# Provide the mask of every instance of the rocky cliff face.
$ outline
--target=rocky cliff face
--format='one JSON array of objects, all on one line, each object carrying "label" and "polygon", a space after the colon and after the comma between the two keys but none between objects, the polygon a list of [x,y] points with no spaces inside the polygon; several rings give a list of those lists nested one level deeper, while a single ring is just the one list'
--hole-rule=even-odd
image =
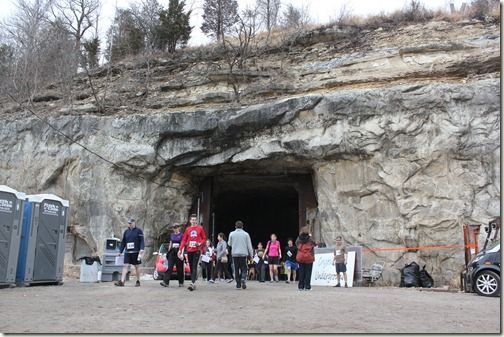
[{"label": "rocky cliff face", "polygon": [[[106,113],[97,113],[97,106],[84,77],[76,81],[74,100],[69,104],[52,88],[42,93],[32,109],[63,132],[111,162],[107,163],[54,131],[23,108],[4,100],[0,130],[0,183],[28,193],[50,192],[71,200],[71,220],[67,264],[83,255],[102,252],[105,237],[121,236],[126,216],[135,213],[146,233],[147,245],[154,245],[165,224],[185,219],[201,177],[215,174],[300,172],[312,174],[318,205],[316,221],[321,239],[330,244],[336,234],[343,234],[347,241],[371,249],[385,247],[409,247],[462,244],[462,223],[485,223],[500,213],[500,74],[499,27],[467,22],[458,24],[432,23],[425,26],[409,26],[394,30],[357,31],[332,28],[298,37],[290,47],[251,57],[249,71],[241,74],[241,105],[231,103],[233,94],[227,82],[229,77],[218,57],[188,54],[176,60],[157,59],[147,93],[142,78],[146,70],[138,63],[124,63],[115,67],[109,80],[98,70],[92,79],[100,92],[108,91]],[[464,260],[461,249],[440,250],[396,251],[368,251],[364,256],[365,267],[376,261],[386,262],[384,282],[397,284],[400,267],[411,260],[429,264],[438,285],[456,281]]]}]

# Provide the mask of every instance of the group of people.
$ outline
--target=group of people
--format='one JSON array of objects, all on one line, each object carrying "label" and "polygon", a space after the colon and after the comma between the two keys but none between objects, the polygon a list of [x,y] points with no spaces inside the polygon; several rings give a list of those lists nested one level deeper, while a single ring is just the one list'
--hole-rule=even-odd
[{"label": "group of people", "polygon": [[[184,281],[184,257],[188,261],[191,278],[188,290],[194,291],[196,287],[198,264],[200,259],[208,282],[214,283],[217,278],[222,278],[230,284],[233,280],[228,268],[229,247],[231,249],[232,267],[236,284],[236,289],[247,289],[248,271],[254,269],[259,282],[265,282],[266,271],[269,271],[270,282],[279,282],[279,266],[282,259],[282,249],[276,235],[272,234],[265,248],[260,241],[254,251],[249,234],[243,229],[244,225],[242,221],[236,221],[235,230],[230,233],[227,241],[224,233],[219,233],[217,246],[213,247],[211,240],[207,240],[204,228],[198,223],[196,214],[191,214],[190,219],[190,224],[182,234],[181,226],[177,223],[172,226],[173,232],[170,236],[168,251],[166,255],[167,270],[160,285],[168,288],[173,268],[176,265],[178,283],[179,287],[183,287]],[[285,250],[285,268],[287,276],[286,282],[290,283],[291,278],[296,281],[296,271],[299,277],[298,290],[311,290],[311,277],[313,264],[315,260],[314,248],[318,245],[312,239],[308,226],[301,228],[298,238],[294,240],[289,238]],[[144,251],[144,239],[142,230],[136,227],[135,219],[129,219],[128,224],[128,229],[124,232],[120,247],[119,255],[124,254],[124,266],[120,281],[116,282],[116,286],[124,286],[126,274],[130,265],[135,266],[137,279],[135,286],[140,286],[139,267]],[[346,249],[340,236],[337,236],[333,261],[336,266],[337,278],[337,287],[340,287],[340,273],[343,273],[346,287]]]}]

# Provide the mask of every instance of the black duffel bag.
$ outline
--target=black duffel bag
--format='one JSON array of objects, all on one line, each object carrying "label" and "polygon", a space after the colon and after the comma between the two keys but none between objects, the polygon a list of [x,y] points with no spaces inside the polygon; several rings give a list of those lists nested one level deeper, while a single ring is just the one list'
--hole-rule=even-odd
[{"label": "black duffel bag", "polygon": [[426,266],[424,265],[422,270],[419,272],[419,276],[420,286],[424,288],[429,288],[433,287],[434,283],[434,281],[432,277],[425,269]]},{"label": "black duffel bag", "polygon": [[400,287],[418,287],[420,284],[419,273],[420,275],[420,269],[419,265],[415,262],[411,262],[410,264],[406,265],[405,266],[401,271],[401,280]]}]

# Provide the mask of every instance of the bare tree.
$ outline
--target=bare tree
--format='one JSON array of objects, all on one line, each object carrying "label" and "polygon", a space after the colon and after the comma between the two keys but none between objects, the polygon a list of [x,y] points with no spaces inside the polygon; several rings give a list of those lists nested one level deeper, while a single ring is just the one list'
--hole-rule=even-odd
[{"label": "bare tree", "polygon": [[16,13],[5,22],[2,25],[3,30],[13,49],[14,59],[12,63],[9,76],[10,80],[10,85],[5,89],[21,99],[32,98],[39,89],[47,80],[46,74],[42,66],[43,44],[44,30],[49,29],[48,15],[49,5],[49,1],[39,0],[34,1],[33,3],[27,0],[19,0],[16,5]]},{"label": "bare tree", "polygon": [[160,23],[160,14],[163,9],[163,7],[159,4],[158,0],[140,0],[140,6],[133,4],[130,9],[131,14],[135,17],[136,23],[143,33],[145,41],[144,45],[146,50],[152,51],[155,47],[156,43],[156,30]]},{"label": "bare tree", "polygon": [[336,16],[331,20],[339,25],[346,24],[351,17],[352,15],[352,9],[348,1],[344,3],[342,3]]},{"label": "bare tree", "polygon": [[280,0],[257,0],[257,5],[258,13],[262,22],[266,26],[267,34],[267,43],[269,40],[270,35],[272,29],[277,25],[278,21],[278,16],[280,8]]},{"label": "bare tree", "polygon": [[229,38],[223,38],[222,43],[225,53],[225,58],[228,68],[228,82],[233,88],[235,101],[239,103],[241,95],[240,85],[245,79],[245,74],[247,66],[247,61],[250,57],[252,52],[252,43],[255,39],[258,26],[258,13],[257,8],[251,9],[250,8],[243,11],[241,15],[238,17],[238,21],[234,28],[232,36]]},{"label": "bare tree", "polygon": [[65,29],[75,38],[75,50],[80,53],[81,49],[81,43],[87,31],[97,24],[97,21],[99,16],[100,0],[54,0],[51,9],[53,15],[56,23],[60,24]]},{"label": "bare tree", "polygon": [[291,28],[300,29],[305,27],[311,20],[309,14],[309,9],[307,5],[299,7],[295,7],[293,4],[289,4],[283,13],[282,25],[287,28]]},{"label": "bare tree", "polygon": [[164,8],[159,4],[158,0],[141,0],[140,6],[133,4],[130,9],[130,13],[134,17],[136,25],[139,29],[144,38],[144,42],[141,55],[142,55],[147,67],[144,80],[145,95],[148,95],[150,89],[151,71],[151,62],[153,53],[157,43],[157,38],[156,36],[157,28],[160,24],[160,14]]}]

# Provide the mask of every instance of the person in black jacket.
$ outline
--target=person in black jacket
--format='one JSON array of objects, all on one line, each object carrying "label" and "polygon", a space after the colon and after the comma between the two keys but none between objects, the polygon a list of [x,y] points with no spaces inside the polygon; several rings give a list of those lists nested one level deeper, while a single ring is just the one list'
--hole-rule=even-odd
[{"label": "person in black jacket", "polygon": [[124,250],[124,264],[121,277],[121,280],[115,283],[116,286],[124,286],[125,278],[129,268],[129,265],[134,265],[136,273],[137,280],[135,286],[140,286],[140,272],[139,267],[144,250],[144,238],[143,231],[139,228],[136,227],[136,223],[135,219],[131,218],[128,221],[128,229],[126,229],[123,235],[118,256],[122,255]]},{"label": "person in black jacket", "polygon": [[294,283],[296,280],[296,271],[298,270],[299,266],[297,262],[296,263],[297,247],[293,245],[293,240],[292,238],[288,238],[288,244],[285,248],[285,266],[287,273],[287,278],[286,283],[290,283],[290,277],[292,272],[293,280]]}]

